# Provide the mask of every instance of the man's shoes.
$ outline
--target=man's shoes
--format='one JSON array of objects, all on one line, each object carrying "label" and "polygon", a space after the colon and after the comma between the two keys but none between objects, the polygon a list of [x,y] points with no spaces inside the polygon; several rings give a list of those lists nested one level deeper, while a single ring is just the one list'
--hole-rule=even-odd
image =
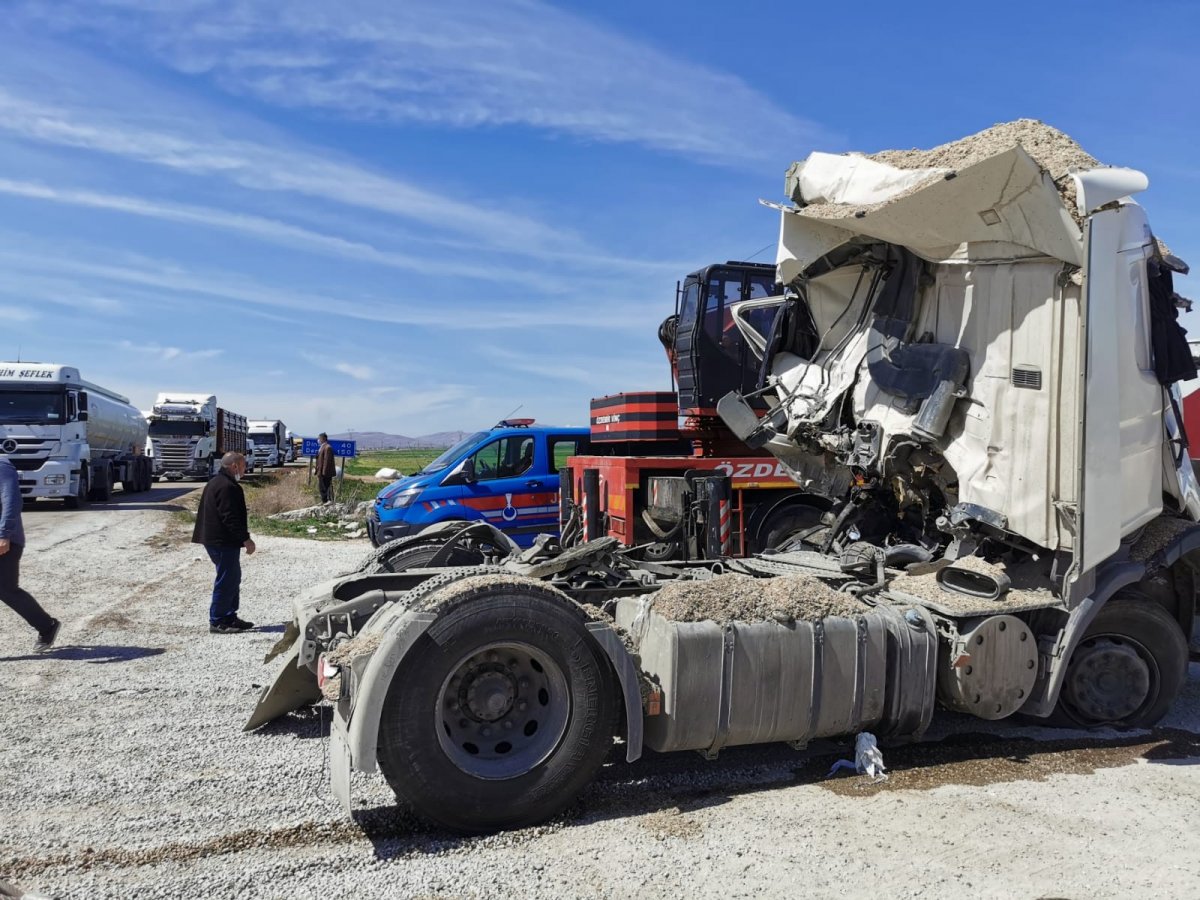
[{"label": "man's shoes", "polygon": [[231,634],[244,632],[253,628],[253,624],[242,620],[235,616],[231,616],[216,622],[210,623],[209,632],[215,634]]},{"label": "man's shoes", "polygon": [[58,635],[62,623],[56,619],[47,630],[40,632],[34,645],[34,652],[42,652],[50,649],[53,645]]}]

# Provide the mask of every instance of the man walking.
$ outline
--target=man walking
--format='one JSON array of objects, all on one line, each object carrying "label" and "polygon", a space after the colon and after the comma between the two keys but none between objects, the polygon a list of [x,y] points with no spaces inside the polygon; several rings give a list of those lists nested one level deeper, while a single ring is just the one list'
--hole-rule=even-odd
[{"label": "man walking", "polygon": [[248,519],[244,493],[239,482],[246,469],[245,456],[236,452],[229,452],[222,457],[220,471],[205,486],[198,509],[192,542],[202,544],[216,568],[216,573],[209,614],[211,634],[229,634],[249,630],[255,626],[238,617],[241,578],[240,553],[243,546],[249,556],[257,549],[248,532]]},{"label": "man walking", "polygon": [[332,481],[336,473],[336,467],[333,449],[328,440],[327,434],[323,432],[318,435],[319,447],[315,466],[319,484],[321,502],[328,502],[332,500]]},{"label": "man walking", "polygon": [[34,645],[34,652],[46,651],[53,645],[60,628],[60,622],[46,613],[33,596],[19,586],[19,564],[26,544],[21,515],[23,503],[17,470],[7,457],[0,457],[0,599],[37,631],[37,638]]}]

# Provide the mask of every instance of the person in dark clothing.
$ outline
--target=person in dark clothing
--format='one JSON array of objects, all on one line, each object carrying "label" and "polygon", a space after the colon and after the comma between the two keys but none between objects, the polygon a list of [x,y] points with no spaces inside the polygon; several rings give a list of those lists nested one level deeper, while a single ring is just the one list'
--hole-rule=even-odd
[{"label": "person in dark clothing", "polygon": [[220,471],[205,486],[198,509],[192,542],[202,544],[216,568],[216,573],[209,614],[211,634],[227,634],[245,631],[255,626],[238,617],[241,578],[240,553],[243,547],[250,556],[256,548],[248,530],[248,519],[244,493],[239,481],[246,469],[245,459],[241,453],[229,452],[222,457]]},{"label": "person in dark clothing", "polygon": [[7,457],[0,457],[0,599],[38,632],[33,651],[38,652],[50,649],[57,637],[61,623],[46,612],[33,596],[19,586],[19,566],[26,542],[21,515],[23,503],[17,470]]},{"label": "person in dark clothing", "polygon": [[315,467],[319,485],[321,501],[328,502],[332,500],[332,481],[336,474],[336,465],[332,446],[328,442],[327,433],[318,434],[319,447]]}]

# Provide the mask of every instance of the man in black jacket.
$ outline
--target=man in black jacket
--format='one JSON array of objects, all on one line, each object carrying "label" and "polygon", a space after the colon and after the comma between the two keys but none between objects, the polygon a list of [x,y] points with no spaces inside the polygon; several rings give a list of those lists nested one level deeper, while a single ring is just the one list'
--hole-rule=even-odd
[{"label": "man in black jacket", "polygon": [[255,545],[249,534],[247,511],[243,489],[238,482],[247,469],[243,454],[231,452],[222,457],[220,471],[205,486],[198,509],[192,542],[202,544],[217,568],[209,615],[211,633],[220,634],[236,633],[253,628],[253,624],[242,620],[237,615],[240,599],[240,551],[244,547],[248,555],[255,553]]}]

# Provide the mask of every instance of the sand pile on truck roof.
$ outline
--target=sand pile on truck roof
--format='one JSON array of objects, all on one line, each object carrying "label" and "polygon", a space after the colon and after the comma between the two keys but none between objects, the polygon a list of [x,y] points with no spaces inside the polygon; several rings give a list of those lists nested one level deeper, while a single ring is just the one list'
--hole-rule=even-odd
[{"label": "sand pile on truck roof", "polygon": [[[900,169],[938,168],[960,171],[1020,145],[1055,181],[1066,207],[1077,220],[1074,180],[1065,177],[1069,168],[1090,169],[1104,165],[1085,151],[1072,137],[1057,129],[1035,119],[1021,119],[994,125],[977,133],[930,149],[886,150],[868,154],[853,154]],[[870,212],[887,204],[847,204],[819,203],[804,207],[806,214],[822,218],[845,216],[861,211]],[[942,176],[934,175],[891,200],[917,192]]]},{"label": "sand pile on truck roof", "polygon": [[946,168],[958,171],[976,164],[1019,145],[1056,180],[1066,174],[1069,168],[1088,169],[1099,167],[1101,163],[1089,154],[1070,136],[1049,125],[1034,119],[1020,119],[1012,122],[996,124],[975,134],[929,149],[886,150],[864,156],[869,159],[903,169],[926,168]]},{"label": "sand pile on truck roof", "polygon": [[847,594],[836,591],[817,578],[805,575],[785,576],[761,579],[731,572],[701,581],[676,581],[665,586],[653,595],[653,610],[670,620],[687,622],[709,620],[724,623],[735,621],[750,622],[792,619],[814,621],[830,616],[847,616],[860,615],[870,611],[870,607]]}]

